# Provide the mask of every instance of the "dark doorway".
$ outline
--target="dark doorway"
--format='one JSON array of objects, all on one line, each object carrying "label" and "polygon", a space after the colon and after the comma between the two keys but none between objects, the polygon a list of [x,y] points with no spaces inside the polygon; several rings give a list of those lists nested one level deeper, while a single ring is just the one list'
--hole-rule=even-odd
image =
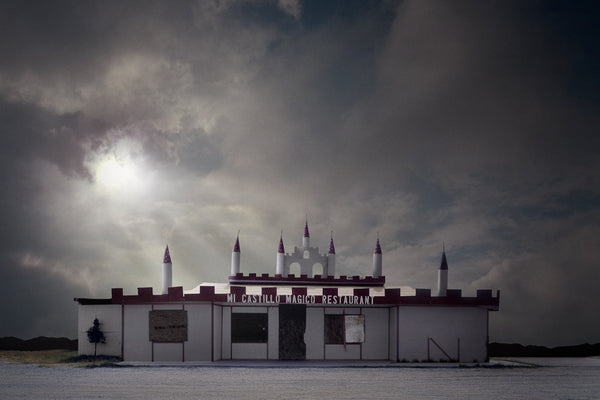
[{"label": "dark doorway", "polygon": [[284,304],[279,304],[279,359],[284,360],[302,360],[306,359],[306,345],[304,342],[304,335],[306,327],[306,305]]}]

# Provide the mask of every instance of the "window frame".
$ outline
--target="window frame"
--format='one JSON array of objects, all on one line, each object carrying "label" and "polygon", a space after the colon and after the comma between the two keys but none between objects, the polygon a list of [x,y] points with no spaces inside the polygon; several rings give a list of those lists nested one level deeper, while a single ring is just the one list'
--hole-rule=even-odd
[{"label": "window frame", "polygon": [[231,343],[268,343],[268,313],[255,313],[231,312],[231,327],[230,331],[231,335]]},{"label": "window frame", "polygon": [[365,342],[365,319],[364,314],[347,314],[324,314],[324,344],[361,344]]}]

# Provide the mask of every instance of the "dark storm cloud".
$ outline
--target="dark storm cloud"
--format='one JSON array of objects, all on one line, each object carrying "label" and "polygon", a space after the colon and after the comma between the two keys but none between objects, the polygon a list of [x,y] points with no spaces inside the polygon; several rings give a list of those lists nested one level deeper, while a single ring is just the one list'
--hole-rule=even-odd
[{"label": "dark storm cloud", "polygon": [[[32,269],[23,269],[13,262],[5,262],[0,269],[0,277],[3,283],[3,299],[13,305],[1,308],[2,322],[2,336],[14,336],[24,338],[30,338],[40,336],[73,336],[77,326],[77,309],[71,296],[62,296],[68,292],[77,292],[80,288],[65,281],[64,277],[56,276],[48,272]],[[2,254],[6,254],[3,248]]]},{"label": "dark storm cloud", "polygon": [[[3,133],[0,137],[0,146],[2,150],[0,157],[0,176],[6,190],[0,198],[0,206],[2,210],[1,247],[6,263],[3,267],[8,269],[15,260],[15,254],[24,254],[33,249],[56,254],[60,244],[52,242],[51,238],[59,236],[53,232],[53,224],[49,221],[45,206],[40,199],[45,189],[54,183],[44,182],[43,175],[37,168],[44,166],[48,168],[55,168],[68,177],[86,180],[92,178],[84,165],[85,153],[91,139],[78,134],[78,130],[85,124],[78,116],[73,114],[59,115],[41,109],[33,105],[13,104],[2,100],[0,104],[0,122]],[[54,189],[59,189],[61,185],[57,185]]]},{"label": "dark storm cloud", "polygon": [[[17,104],[2,100],[0,104],[0,124],[2,132],[0,136],[0,176],[4,189],[0,201],[2,213],[2,223],[0,227],[0,251],[3,261],[0,268],[7,307],[2,307],[3,335],[33,337],[39,335],[67,335],[76,325],[72,300],[59,294],[67,290],[80,290],[81,286],[67,277],[61,265],[79,257],[69,243],[70,239],[56,222],[59,204],[57,210],[49,211],[43,195],[48,189],[59,190],[65,187],[59,183],[45,181],[44,168],[57,170],[66,177],[88,181],[92,178],[84,163],[86,151],[98,145],[102,140],[103,125],[84,120],[79,114],[58,114],[30,104]],[[81,135],[80,131],[86,131],[90,135]],[[11,307],[16,302],[21,306]],[[70,217],[68,213],[60,218]]]},{"label": "dark storm cloud", "polygon": [[4,99],[0,99],[0,117],[3,133],[0,142],[3,151],[0,159],[3,164],[2,173],[6,174],[6,178],[11,180],[11,188],[19,185],[17,181],[20,175],[15,175],[13,168],[25,174],[29,173],[30,163],[37,159],[46,161],[57,166],[64,174],[73,176],[88,177],[89,173],[84,164],[87,149],[101,147],[107,124],[100,121],[88,121],[79,114],[75,113],[60,114],[29,104],[12,103]]},{"label": "dark storm cloud", "polygon": [[443,4],[426,2],[416,3],[408,2],[400,6],[392,33],[388,38],[387,54],[381,63],[380,94],[359,120],[373,120],[376,124],[360,128],[378,131],[377,142],[364,135],[366,142],[356,141],[370,146],[384,164],[400,157],[407,169],[415,165],[426,169],[414,173],[422,174],[454,175],[455,181],[466,174],[479,175],[485,180],[491,174],[530,184],[542,175],[563,174],[584,163],[592,161],[589,145],[598,146],[598,140],[593,132],[599,121],[588,105],[580,108],[567,87],[574,77],[569,60],[583,54],[573,55],[570,47],[559,41],[560,35],[552,31],[551,21],[546,20],[530,5],[504,3],[476,4],[469,3]]},{"label": "dark storm cloud", "polygon": [[[341,273],[367,275],[376,235],[381,234],[388,284],[433,287],[442,244],[447,244],[451,286],[472,290],[487,287],[502,289],[502,311],[493,317],[492,339],[555,345],[590,340],[599,334],[591,305],[599,301],[589,283],[597,280],[595,239],[598,233],[598,63],[598,7],[595,3],[513,2],[261,2],[193,1],[187,2],[3,2],[0,9],[0,34],[11,39],[0,42],[0,175],[11,190],[1,198],[3,222],[0,240],[3,276],[16,288],[40,288],[40,277],[48,278],[47,297],[107,296],[111,287],[158,286],[157,268],[166,241],[176,262],[175,282],[188,289],[201,281],[224,281],[235,234],[241,229],[244,271],[269,273],[281,228],[287,246],[296,245],[307,213],[314,243],[324,249],[334,229]],[[10,295],[27,304],[31,318],[18,324],[24,336],[57,322],[20,289]],[[126,184],[117,187],[99,172],[108,159],[134,171]],[[567,321],[578,333],[558,327],[557,320]],[[7,273],[10,264],[19,272]]]}]

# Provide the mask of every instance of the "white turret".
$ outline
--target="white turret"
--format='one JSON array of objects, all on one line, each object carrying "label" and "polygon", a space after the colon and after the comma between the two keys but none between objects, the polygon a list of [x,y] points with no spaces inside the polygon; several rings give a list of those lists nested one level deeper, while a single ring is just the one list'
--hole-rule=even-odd
[{"label": "white turret", "polygon": [[308,250],[310,246],[310,237],[309,232],[307,218],[306,220],[303,238],[303,250]]},{"label": "white turret", "polygon": [[163,259],[162,268],[162,294],[168,294],[168,288],[172,286],[172,264],[169,251],[168,245],[167,244]]},{"label": "white turret", "polygon": [[284,270],[285,260],[285,251],[283,242],[282,237],[282,235],[281,235],[277,254],[276,273],[280,275],[285,276],[284,274],[285,268]]},{"label": "white turret", "polygon": [[437,296],[446,296],[447,292],[448,282],[448,266],[444,247],[440,265],[438,271],[438,289]]},{"label": "white turret", "polygon": [[335,276],[335,249],[333,239],[333,232],[331,235],[329,253],[328,252],[327,271],[327,275],[330,276]]},{"label": "white turret", "polygon": [[382,253],[379,241],[379,237],[378,236],[376,246],[374,250],[373,257],[373,275],[371,275],[375,278],[382,276]]},{"label": "white turret", "polygon": [[240,272],[240,256],[241,250],[240,252],[239,237],[239,232],[235,243],[235,244],[232,251],[231,266],[231,276],[235,276],[236,274]]}]

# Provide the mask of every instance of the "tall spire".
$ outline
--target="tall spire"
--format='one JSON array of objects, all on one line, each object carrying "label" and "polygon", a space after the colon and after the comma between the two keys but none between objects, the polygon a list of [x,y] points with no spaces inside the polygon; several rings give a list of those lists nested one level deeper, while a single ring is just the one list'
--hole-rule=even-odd
[{"label": "tall spire", "polygon": [[376,246],[373,253],[373,272],[372,276],[375,278],[381,277],[382,275],[382,252],[379,240],[379,234],[377,234],[377,239]]},{"label": "tall spire", "polygon": [[335,250],[333,238],[333,231],[331,231],[331,236],[329,250],[329,254],[335,254]]},{"label": "tall spire", "polygon": [[282,233],[281,233],[279,245],[278,249],[278,253],[285,253],[285,251],[282,237]]},{"label": "tall spire", "polygon": [[333,231],[331,231],[331,236],[329,249],[329,253],[327,257],[327,265],[326,272],[325,270],[327,276],[335,276],[335,250],[333,238]]},{"label": "tall spire", "polygon": [[309,250],[310,246],[310,237],[309,233],[307,217],[306,218],[303,239],[302,238],[303,248],[305,250]]},{"label": "tall spire", "polygon": [[440,266],[439,265],[439,270],[448,270],[448,265],[445,253],[445,246],[443,246],[443,251]]},{"label": "tall spire", "polygon": [[238,233],[235,244],[234,245],[233,252],[237,252],[238,253],[240,252],[239,237],[239,231]]},{"label": "tall spire", "polygon": [[447,296],[448,280],[448,265],[445,253],[445,244],[443,244],[443,251],[441,260],[440,265],[438,269],[438,289],[437,296]]},{"label": "tall spire", "polygon": [[169,249],[167,244],[165,251],[163,259],[163,263],[166,264],[168,264],[172,263],[171,260]]},{"label": "tall spire", "polygon": [[240,257],[241,251],[240,253],[239,236],[239,230],[238,232],[234,246],[232,251],[231,266],[231,276],[236,276],[239,272],[240,274]]},{"label": "tall spire", "polygon": [[283,241],[283,232],[281,232],[279,245],[278,248],[276,267],[276,275],[287,276],[286,272],[285,271],[285,251]]},{"label": "tall spire", "polygon": [[374,254],[382,254],[382,252],[380,244],[378,235],[377,234],[377,239],[376,246],[374,250]]},{"label": "tall spire", "polygon": [[309,236],[310,238],[309,232],[307,218],[306,216],[306,219],[304,231],[304,237],[308,238]]}]

